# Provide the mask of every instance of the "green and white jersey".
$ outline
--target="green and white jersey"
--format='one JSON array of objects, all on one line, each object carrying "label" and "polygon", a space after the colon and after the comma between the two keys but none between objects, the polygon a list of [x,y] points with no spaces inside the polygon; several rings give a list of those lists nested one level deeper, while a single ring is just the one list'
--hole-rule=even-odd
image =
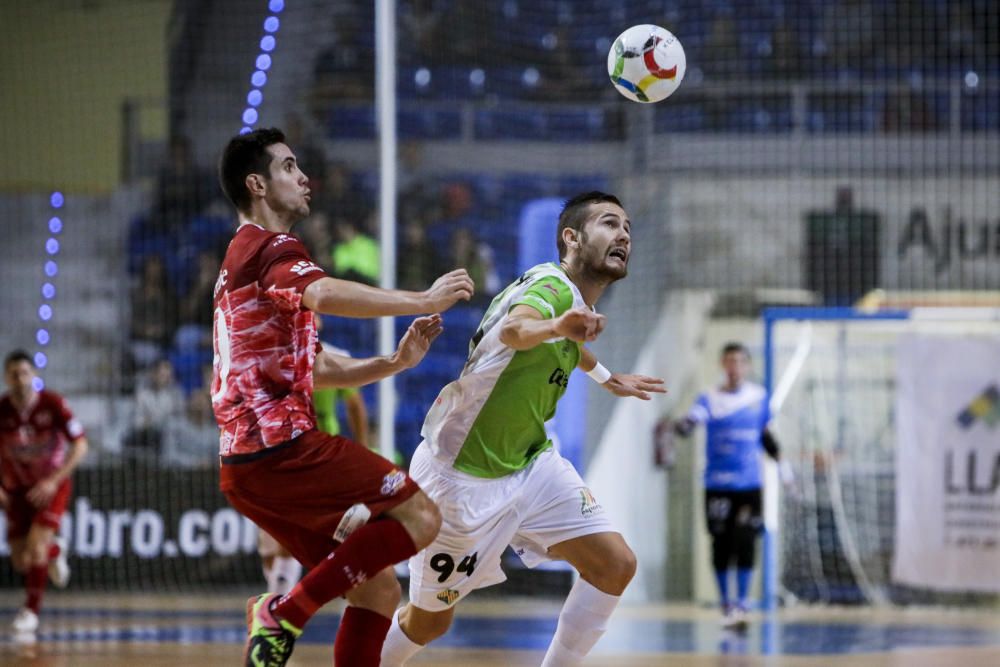
[{"label": "green and white jersey", "polygon": [[533,267],[494,298],[470,344],[469,358],[459,378],[443,388],[425,419],[422,436],[434,457],[460,471],[477,477],[499,478],[524,469],[538,454],[551,446],[543,425],[555,414],[557,402],[565,392],[570,374],[580,361],[580,348],[577,342],[563,338],[551,339],[529,350],[516,351],[500,342],[501,322],[516,305],[530,305],[547,319],[557,317],[572,308],[586,306],[579,291],[557,264],[547,263]]}]

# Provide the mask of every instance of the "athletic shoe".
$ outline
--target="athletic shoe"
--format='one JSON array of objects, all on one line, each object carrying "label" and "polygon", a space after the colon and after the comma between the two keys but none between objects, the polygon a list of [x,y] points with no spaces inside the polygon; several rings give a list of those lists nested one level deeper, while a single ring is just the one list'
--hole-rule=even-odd
[{"label": "athletic shoe", "polygon": [[248,634],[244,657],[245,667],[284,667],[291,655],[295,641],[303,631],[287,621],[274,616],[270,609],[270,604],[281,596],[277,594],[263,594],[249,599],[247,605],[247,618]]},{"label": "athletic shoe", "polygon": [[748,625],[745,609],[742,606],[734,605],[728,607],[724,612],[722,622],[722,628],[736,632],[742,632],[746,630]]},{"label": "athletic shoe", "polygon": [[37,614],[28,608],[22,608],[17,613],[12,622],[11,627],[15,634],[32,634],[38,629],[39,623],[39,619]]},{"label": "athletic shoe", "polygon": [[70,570],[67,558],[67,543],[65,539],[57,536],[53,539],[53,543],[58,547],[59,553],[57,557],[49,561],[48,566],[48,576],[53,585],[58,588],[65,588],[69,582],[70,576]]}]

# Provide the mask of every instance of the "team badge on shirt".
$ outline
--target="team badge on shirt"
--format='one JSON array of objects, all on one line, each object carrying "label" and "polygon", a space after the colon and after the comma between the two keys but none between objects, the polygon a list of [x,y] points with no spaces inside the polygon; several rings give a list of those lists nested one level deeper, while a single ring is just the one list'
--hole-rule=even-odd
[{"label": "team badge on shirt", "polygon": [[388,496],[395,495],[402,487],[406,480],[406,474],[399,470],[397,470],[384,476],[381,487],[381,494],[384,496]]}]

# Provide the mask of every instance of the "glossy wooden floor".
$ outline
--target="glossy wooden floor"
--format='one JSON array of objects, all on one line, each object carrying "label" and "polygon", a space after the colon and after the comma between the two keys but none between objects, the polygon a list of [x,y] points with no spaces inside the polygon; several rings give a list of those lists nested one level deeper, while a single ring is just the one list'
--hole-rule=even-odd
[{"label": "glossy wooden floor", "polygon": [[[621,608],[612,621],[608,633],[585,664],[589,666],[628,667],[877,667],[1000,667],[1000,615],[997,611],[816,609],[798,608],[756,618],[745,636],[722,631],[712,610],[679,606],[630,606]],[[17,642],[5,633],[0,641],[0,665],[35,667],[102,667],[187,665],[193,667],[238,665],[241,652],[244,596],[141,596],[62,594],[49,595],[36,643]],[[539,665],[559,609],[558,601],[518,600],[466,601],[451,632],[410,664],[449,667],[514,667]],[[313,619],[296,648],[290,667],[330,666],[338,611],[336,607]],[[4,626],[20,601],[19,593],[0,594]]]}]

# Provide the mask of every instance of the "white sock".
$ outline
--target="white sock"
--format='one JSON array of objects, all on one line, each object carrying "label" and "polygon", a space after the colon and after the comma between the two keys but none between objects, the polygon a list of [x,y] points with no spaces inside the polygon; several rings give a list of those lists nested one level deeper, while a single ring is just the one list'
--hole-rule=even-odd
[{"label": "white sock", "polygon": [[560,615],[557,628],[541,667],[568,667],[580,664],[606,630],[608,620],[619,602],[620,597],[606,594],[579,577],[570,591]]},{"label": "white sock", "polygon": [[270,570],[265,571],[268,587],[268,592],[284,595],[290,592],[301,576],[302,570],[301,564],[294,557],[275,557]]},{"label": "white sock", "polygon": [[381,655],[380,667],[401,667],[425,646],[413,642],[405,633],[399,624],[399,615],[401,608],[393,615],[392,622],[384,643]]}]

